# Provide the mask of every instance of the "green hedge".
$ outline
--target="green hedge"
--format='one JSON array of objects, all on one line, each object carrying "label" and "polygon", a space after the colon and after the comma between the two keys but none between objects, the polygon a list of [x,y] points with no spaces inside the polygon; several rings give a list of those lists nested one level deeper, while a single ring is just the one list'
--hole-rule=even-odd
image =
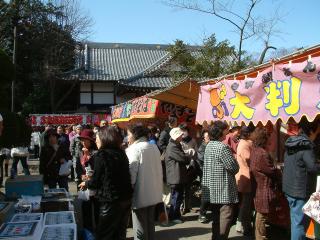
[{"label": "green hedge", "polygon": [[0,135],[0,148],[4,147],[9,148],[19,146],[24,146],[28,147],[30,143],[32,129],[31,128],[26,122],[26,118],[22,116],[15,113],[12,113],[8,111],[1,111],[0,109],[0,112],[3,118],[3,123],[4,127],[3,132],[1,137]]}]

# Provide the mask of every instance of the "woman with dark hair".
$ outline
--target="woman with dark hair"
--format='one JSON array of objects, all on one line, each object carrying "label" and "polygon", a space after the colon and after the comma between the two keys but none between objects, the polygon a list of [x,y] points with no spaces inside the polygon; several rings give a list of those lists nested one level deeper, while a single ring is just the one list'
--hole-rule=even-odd
[{"label": "woman with dark hair", "polygon": [[255,229],[255,240],[263,240],[268,239],[266,228],[266,223],[268,219],[268,215],[275,209],[276,194],[275,190],[276,178],[276,171],[269,153],[265,150],[268,142],[269,135],[267,132],[266,128],[261,127],[257,127],[254,131],[251,136],[253,142],[253,146],[252,151],[250,162],[251,179],[252,183],[252,191],[254,194],[254,204],[256,212]]},{"label": "woman with dark hair", "polygon": [[250,157],[252,149],[252,141],[250,137],[255,128],[252,123],[247,126],[242,126],[240,134],[240,140],[237,149],[236,158],[240,168],[236,176],[237,185],[240,198],[239,210],[237,222],[236,227],[236,231],[241,233],[245,235],[249,235],[252,234],[252,218],[253,214],[252,207],[252,203],[253,199],[251,190],[250,171],[249,166],[250,168]]},{"label": "woman with dark hair", "polygon": [[235,175],[239,171],[239,166],[232,153],[230,147],[222,142],[225,138],[229,131],[229,126],[224,122],[216,120],[210,130],[211,140],[206,147],[204,157],[204,164],[202,182],[202,195],[203,201],[207,201],[211,203],[213,217],[212,224],[212,239],[220,239],[224,240],[228,238],[228,236],[232,222],[234,213],[234,206],[238,201],[238,196]]},{"label": "woman with dark hair", "polygon": [[149,137],[148,135],[149,143],[154,144],[156,144],[157,146],[158,139],[156,135],[158,134],[158,130],[156,126],[150,126],[148,127],[149,133]]},{"label": "woman with dark hair", "polygon": [[162,193],[163,189],[162,176],[162,169],[160,157],[160,152],[155,144],[148,143],[148,130],[146,127],[138,125],[130,125],[127,130],[129,146],[126,150],[130,165],[131,181],[134,190],[133,194],[132,211],[132,218],[134,234],[134,240],[141,239],[150,240],[155,238],[155,206],[162,201]]},{"label": "woman with dark hair", "polygon": [[94,156],[94,164],[95,168],[92,177],[79,185],[80,188],[86,188],[96,190],[96,196],[99,201],[99,209],[100,207],[98,226],[96,230],[96,239],[126,239],[126,228],[130,212],[132,193],[132,189],[130,179],[129,166],[129,162],[125,152],[121,149],[122,137],[118,130],[113,127],[109,126],[100,129],[96,137],[96,143],[99,151]]},{"label": "woman with dark hair", "polygon": [[93,156],[96,152],[97,148],[94,137],[94,132],[90,129],[84,129],[80,134],[78,137],[81,143],[82,147],[82,151],[80,154],[80,162],[78,162],[77,170],[77,174],[84,177],[88,175],[88,171],[93,171],[94,169],[94,161]]},{"label": "woman with dark hair", "polygon": [[48,186],[50,188],[56,188],[58,182],[59,188],[65,188],[68,192],[68,176],[59,176],[60,165],[72,158],[71,157],[68,147],[67,149],[64,145],[58,145],[58,136],[57,132],[53,129],[48,129],[44,136],[44,145],[41,150],[39,171],[44,177],[44,181]]},{"label": "woman with dark hair", "polygon": [[[82,148],[80,154],[80,161],[76,161],[76,168],[77,176],[81,176],[82,181],[89,179],[92,175],[95,169],[94,155],[97,151],[95,150],[97,149],[94,137],[94,132],[90,129],[84,129],[77,138],[80,140]],[[90,190],[89,193],[90,197],[89,201],[83,201],[82,204],[83,223],[83,227],[93,232],[94,232],[99,219],[98,215],[99,203],[95,196],[95,191]]]}]

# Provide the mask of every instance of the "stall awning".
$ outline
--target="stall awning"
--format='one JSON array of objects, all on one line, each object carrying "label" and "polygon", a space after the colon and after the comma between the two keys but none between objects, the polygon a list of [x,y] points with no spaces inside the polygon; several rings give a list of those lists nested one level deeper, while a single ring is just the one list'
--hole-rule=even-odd
[{"label": "stall awning", "polygon": [[199,86],[197,82],[193,80],[185,80],[183,81],[178,83],[169,88],[162,90],[155,91],[147,95],[148,97],[166,102],[172,103],[178,105],[190,108],[190,109],[195,110],[197,109],[197,105],[199,93]]},{"label": "stall awning", "polygon": [[229,122],[246,123],[252,122],[256,125],[260,122],[265,124],[269,121],[275,123],[280,119],[285,123],[292,118],[298,123],[304,115],[311,121],[319,114],[320,110],[320,44],[299,54],[295,53],[282,59],[263,65],[263,68],[257,67],[258,70],[247,71],[217,79],[211,80],[201,86],[197,111],[196,122],[201,123],[219,120],[225,120]]}]

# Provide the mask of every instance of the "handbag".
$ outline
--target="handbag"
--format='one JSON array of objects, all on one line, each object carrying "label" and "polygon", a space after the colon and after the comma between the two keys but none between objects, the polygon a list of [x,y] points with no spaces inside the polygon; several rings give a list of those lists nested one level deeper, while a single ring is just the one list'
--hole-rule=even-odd
[{"label": "handbag", "polygon": [[59,174],[59,176],[69,176],[71,173],[71,168],[70,168],[72,164],[72,162],[67,160],[64,160],[64,163],[60,165]]},{"label": "handbag", "polygon": [[320,223],[320,192],[314,192],[310,197],[310,198],[307,203],[303,206],[302,211],[307,215],[318,223]]},{"label": "handbag", "polygon": [[82,190],[78,191],[78,199],[85,201],[89,201],[90,199],[90,193],[89,189],[85,189],[87,190]]}]

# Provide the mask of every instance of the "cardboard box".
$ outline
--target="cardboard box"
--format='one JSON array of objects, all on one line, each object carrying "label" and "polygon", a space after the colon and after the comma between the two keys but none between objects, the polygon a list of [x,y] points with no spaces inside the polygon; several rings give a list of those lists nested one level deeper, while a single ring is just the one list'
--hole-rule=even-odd
[{"label": "cardboard box", "polygon": [[54,199],[42,199],[41,204],[41,212],[45,213],[46,212],[51,212],[64,211],[68,211],[69,209],[69,202],[72,200],[66,199],[52,198]]},{"label": "cardboard box", "polygon": [[8,178],[5,184],[6,197],[9,199],[16,199],[20,197],[22,196],[20,195],[29,195],[34,196],[39,195],[43,195],[44,190],[43,177],[42,175],[33,175],[28,176],[18,176],[14,179]]},{"label": "cardboard box", "polygon": [[73,199],[69,197],[69,195],[68,193],[64,193],[58,194],[50,192],[46,192],[43,197],[41,201],[41,211],[44,212],[51,212],[64,211],[68,211],[69,209],[69,203],[73,201]]}]

